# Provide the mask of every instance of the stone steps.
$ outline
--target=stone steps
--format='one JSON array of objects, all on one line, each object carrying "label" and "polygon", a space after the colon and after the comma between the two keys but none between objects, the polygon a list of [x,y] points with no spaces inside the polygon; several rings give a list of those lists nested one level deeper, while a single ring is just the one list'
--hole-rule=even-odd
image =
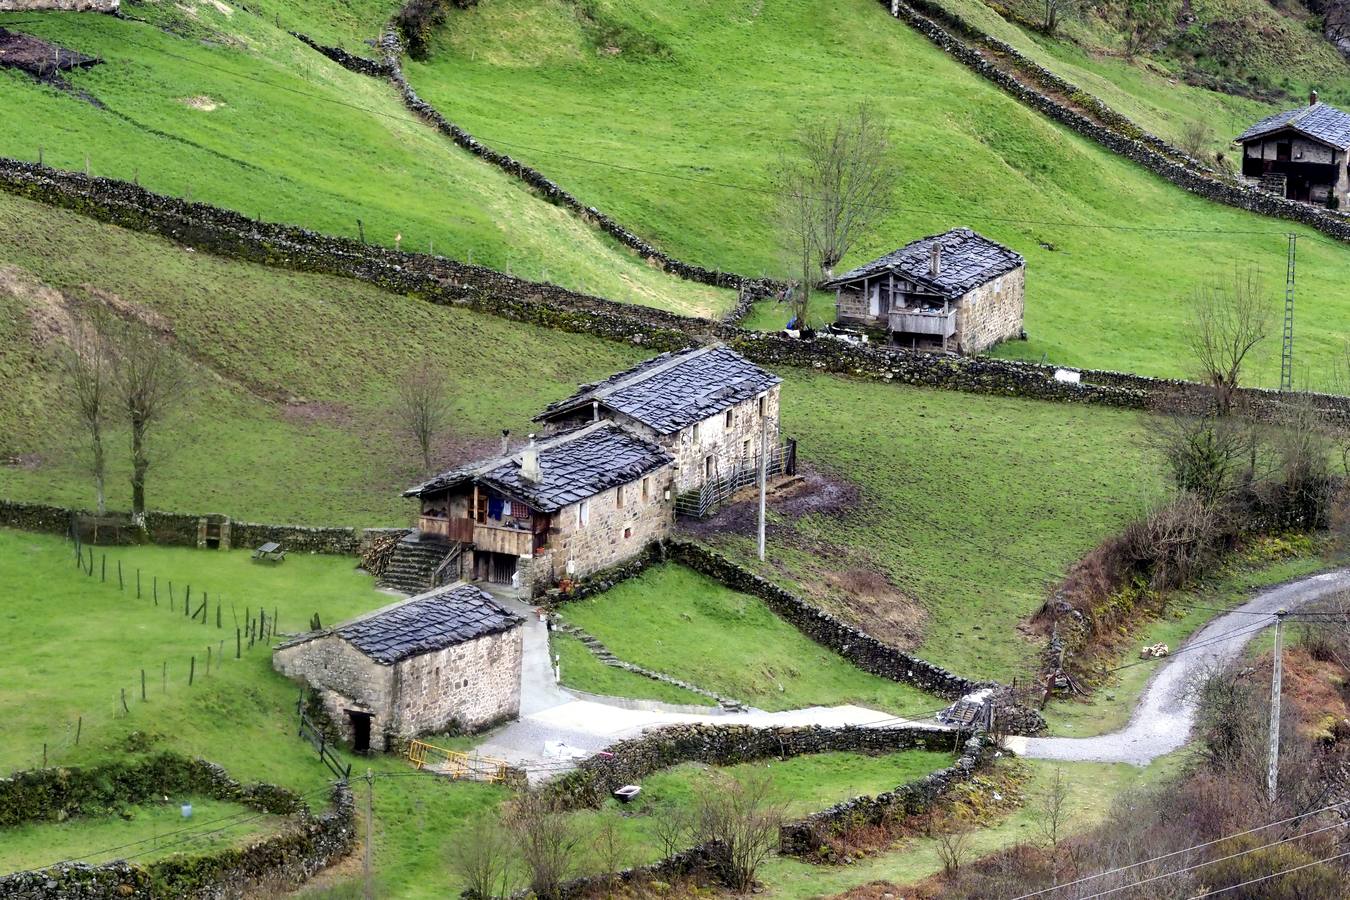
[{"label": "stone steps", "polygon": [[399,542],[394,549],[380,581],[380,586],[401,591],[412,595],[423,593],[432,587],[432,578],[436,570],[452,551],[452,545],[431,541],[420,541],[410,536]]}]

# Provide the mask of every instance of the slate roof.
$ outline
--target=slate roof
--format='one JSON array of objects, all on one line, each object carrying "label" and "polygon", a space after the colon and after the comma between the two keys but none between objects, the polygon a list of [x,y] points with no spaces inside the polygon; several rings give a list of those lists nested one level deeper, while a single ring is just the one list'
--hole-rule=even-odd
[{"label": "slate roof", "polygon": [[535,420],[546,421],[598,402],[605,409],[622,413],[662,434],[672,434],[685,427],[713,416],[738,403],[756,396],[781,383],[781,379],[759,367],[725,345],[719,344],[656,356],[598,383],[583,386],[571,396],[548,406]]},{"label": "slate roof", "polygon": [[473,585],[459,584],[436,590],[337,627],[336,634],[379,663],[390,665],[413,656],[440,650],[486,636],[508,631],[524,621],[521,617],[502,608],[486,593]]},{"label": "slate roof", "polygon": [[[1024,258],[1018,253],[967,228],[959,228],[944,233],[925,237],[841,275],[826,283],[823,287],[837,287],[856,280],[891,271],[919,284],[926,290],[948,299],[956,299],[969,291],[1025,264]],[[938,276],[930,277],[930,249],[936,242],[941,244],[942,252]]]},{"label": "slate roof", "polygon": [[612,422],[602,422],[544,439],[537,444],[541,477],[537,483],[521,478],[520,453],[497,457],[448,471],[405,492],[405,496],[419,496],[440,491],[474,480],[509,497],[522,501],[540,512],[553,512],[563,507],[632,481],[673,462],[673,457],[662,448],[635,435]]},{"label": "slate roof", "polygon": [[1280,112],[1259,121],[1236,138],[1237,142],[1246,142],[1286,128],[1292,129],[1310,138],[1340,149],[1350,148],[1350,115],[1328,104],[1319,102],[1312,105]]}]

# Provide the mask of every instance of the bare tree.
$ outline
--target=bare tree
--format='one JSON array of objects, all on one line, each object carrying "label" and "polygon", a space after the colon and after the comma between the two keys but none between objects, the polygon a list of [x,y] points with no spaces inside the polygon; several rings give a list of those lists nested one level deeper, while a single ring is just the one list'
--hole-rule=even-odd
[{"label": "bare tree", "polygon": [[105,479],[106,463],[104,436],[114,403],[113,363],[108,330],[108,319],[102,308],[93,306],[86,318],[74,318],[70,341],[60,352],[60,363],[71,406],[80,427],[88,436],[90,447],[90,472],[94,481],[97,513],[102,516],[106,511]]},{"label": "bare tree", "polygon": [[1122,16],[1121,29],[1124,34],[1124,50],[1127,57],[1131,59],[1158,42],[1166,31],[1168,22],[1175,19],[1174,0],[1128,0],[1123,5],[1121,11]]},{"label": "bare tree", "polygon": [[554,799],[535,789],[527,789],[518,795],[511,804],[507,820],[519,857],[529,876],[531,891],[542,900],[553,900],[559,896],[562,885],[576,870],[581,854],[583,836],[569,815]]},{"label": "bare tree", "polygon": [[1080,0],[1042,0],[1041,30],[1048,35],[1056,34],[1062,21],[1078,13],[1080,6]]},{"label": "bare tree", "polygon": [[1057,852],[1066,832],[1069,814],[1068,801],[1070,793],[1069,787],[1064,778],[1062,768],[1056,766],[1052,779],[1041,792],[1038,801],[1036,825],[1052,851]]},{"label": "bare tree", "polygon": [[1268,336],[1270,309],[1257,270],[1234,271],[1231,281],[1216,280],[1198,289],[1192,298],[1187,338],[1191,352],[1203,378],[1214,389],[1216,410],[1221,415],[1228,415],[1232,410],[1236,393],[1240,385],[1244,366],[1255,347]]},{"label": "bare tree", "polygon": [[452,870],[465,887],[465,894],[480,900],[489,900],[511,896],[511,837],[495,816],[480,815],[471,822],[469,827],[452,848],[450,861]]},{"label": "bare tree", "polygon": [[1181,149],[1196,160],[1205,161],[1209,155],[1210,148],[1214,142],[1214,132],[1212,126],[1202,121],[1194,120],[1187,123],[1183,128],[1180,140]]},{"label": "bare tree", "polygon": [[410,369],[399,382],[396,398],[396,409],[401,425],[417,444],[421,454],[423,471],[429,471],[432,467],[432,448],[438,434],[445,428],[449,415],[448,389],[446,381],[439,369],[429,362]]},{"label": "bare tree", "polygon": [[659,847],[663,858],[668,858],[689,848],[693,841],[694,825],[689,810],[685,807],[669,801],[664,801],[652,807],[650,815],[649,828]]},{"label": "bare tree", "polygon": [[116,352],[114,370],[117,397],[130,426],[132,466],[132,515],[134,524],[143,528],[145,521],[145,484],[151,461],[148,443],[150,434],[183,399],[188,386],[187,373],[163,337],[136,323],[125,323],[115,330]]},{"label": "bare tree", "polygon": [[938,856],[943,865],[944,874],[950,877],[958,873],[972,849],[972,841],[975,830],[963,815],[954,815],[947,821],[933,829],[933,836],[937,843]]},{"label": "bare tree", "polygon": [[830,122],[820,121],[804,125],[796,139],[797,156],[783,155],[777,176],[783,248],[800,279],[794,292],[794,312],[799,321],[805,324],[806,302],[815,283],[832,277],[835,265],[875,226],[899,177],[886,134],[886,126],[866,104],[860,104],[849,116]]},{"label": "bare tree", "polygon": [[591,837],[595,868],[604,876],[609,877],[612,884],[618,872],[623,868],[629,856],[629,843],[626,836],[620,829],[616,815],[604,815],[599,825]]},{"label": "bare tree", "polygon": [[759,868],[778,843],[780,827],[784,818],[782,807],[773,799],[770,781],[761,775],[705,786],[698,798],[695,813],[696,842],[711,844],[721,877],[733,891],[747,893],[754,885]]}]

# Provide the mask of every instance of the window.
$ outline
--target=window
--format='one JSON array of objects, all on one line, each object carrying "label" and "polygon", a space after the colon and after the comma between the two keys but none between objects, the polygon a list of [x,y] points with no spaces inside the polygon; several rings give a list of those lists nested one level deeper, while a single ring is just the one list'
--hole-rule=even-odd
[{"label": "window", "polygon": [[751,440],[747,438],[743,442],[743,456],[747,458],[751,457]]},{"label": "window", "polygon": [[631,539],[632,535],[632,527],[625,527],[623,533],[624,539]]},{"label": "window", "polygon": [[641,498],[645,503],[649,498],[649,483],[650,479],[643,477],[641,484]]},{"label": "window", "polygon": [[733,410],[726,410],[724,418],[724,425],[725,429],[730,429],[733,427],[734,419],[734,414]]},{"label": "window", "polygon": [[577,507],[577,524],[584,527],[589,524],[589,500],[582,500]]},{"label": "window", "polygon": [[434,682],[438,687],[441,683],[441,668],[437,666],[434,671]]},{"label": "window", "polygon": [[705,458],[705,477],[710,479],[714,476],[715,466],[714,459],[711,455]]},{"label": "window", "polygon": [[699,431],[699,423],[695,423],[692,427],[691,432],[691,437],[693,442],[698,443],[700,434]]},{"label": "window", "polygon": [[615,495],[615,502],[616,508],[621,509],[625,506],[624,486],[621,485],[616,488]]},{"label": "window", "polygon": [[767,395],[763,395],[758,398],[758,413],[760,417],[764,417],[766,415],[767,401]]}]

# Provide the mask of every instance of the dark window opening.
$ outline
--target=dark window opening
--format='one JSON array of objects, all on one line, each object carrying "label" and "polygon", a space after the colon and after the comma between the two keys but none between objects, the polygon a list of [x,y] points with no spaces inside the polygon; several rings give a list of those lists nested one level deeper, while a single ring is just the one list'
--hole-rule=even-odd
[{"label": "dark window opening", "polygon": [[1290,142],[1278,142],[1276,146],[1277,156],[1277,160],[1282,161],[1291,161],[1291,152],[1292,146]]}]

